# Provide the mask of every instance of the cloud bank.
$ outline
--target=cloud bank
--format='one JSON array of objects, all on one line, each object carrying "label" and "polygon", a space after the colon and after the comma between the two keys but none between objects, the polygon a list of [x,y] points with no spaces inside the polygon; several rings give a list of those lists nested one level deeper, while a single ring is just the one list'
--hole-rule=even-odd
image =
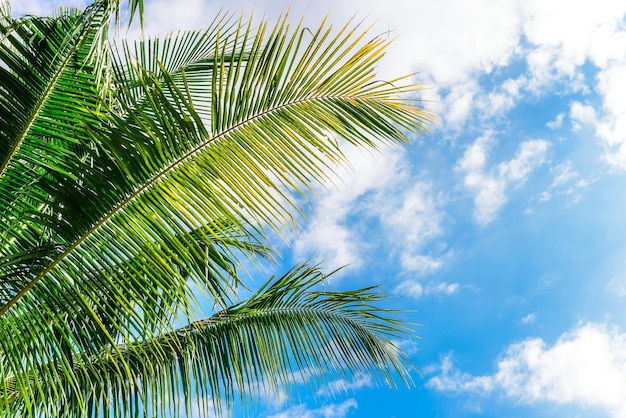
[{"label": "cloud bank", "polygon": [[496,370],[492,375],[475,376],[462,372],[454,366],[450,355],[444,357],[436,369],[437,375],[429,378],[425,386],[434,390],[452,393],[471,393],[485,396],[496,392],[518,403],[530,404],[542,401],[547,401],[559,404],[572,404],[588,408],[600,408],[613,418],[622,418],[626,416],[626,334],[606,324],[588,323],[562,335],[554,344],[550,345],[540,338],[532,338],[510,345],[501,356],[496,365]]}]

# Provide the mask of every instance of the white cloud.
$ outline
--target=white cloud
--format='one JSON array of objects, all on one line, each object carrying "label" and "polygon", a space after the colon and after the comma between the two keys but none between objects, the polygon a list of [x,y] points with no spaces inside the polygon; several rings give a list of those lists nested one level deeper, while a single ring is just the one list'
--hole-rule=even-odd
[{"label": "white cloud", "polygon": [[[384,202],[376,201],[376,207],[381,209],[382,222],[387,226],[399,233],[402,232],[405,237],[405,242],[410,245],[419,246],[424,242],[441,234],[440,219],[432,194],[431,187],[425,183],[419,182],[405,192],[404,196],[396,201],[384,200],[390,203],[381,207],[377,205]],[[372,210],[372,204],[369,209]]]},{"label": "white cloud", "polygon": [[279,413],[268,416],[266,418],[344,418],[352,411],[357,409],[358,405],[355,399],[350,399],[338,404],[332,404],[309,410],[306,404],[302,404],[288,409]]},{"label": "white cloud", "polygon": [[430,378],[426,383],[426,387],[440,391],[459,393],[460,392],[471,392],[486,393],[490,392],[495,388],[492,376],[482,376],[476,377],[466,373],[462,372],[455,367],[452,360],[452,355],[448,354],[442,358],[440,364],[435,367],[428,367],[424,369],[424,373],[431,373],[437,371],[438,375]]},{"label": "white cloud", "polygon": [[613,65],[599,74],[597,88],[603,99],[603,109],[605,113],[603,117],[597,125],[596,134],[603,142],[606,147],[606,160],[615,167],[626,171],[626,100],[619,92],[626,88],[626,63],[619,65]]},{"label": "white cloud", "polygon": [[316,211],[314,219],[309,223],[305,232],[298,237],[295,246],[296,254],[300,257],[307,256],[311,253],[315,254],[325,260],[328,267],[332,269],[344,266],[359,267],[362,262],[356,238],[347,227],[343,225],[348,213],[334,212],[326,209],[323,200]]},{"label": "white cloud", "polygon": [[520,321],[522,324],[529,325],[535,322],[536,318],[536,314],[535,313],[531,313],[527,315],[523,317],[522,317]]},{"label": "white cloud", "polygon": [[604,69],[614,63],[624,59],[623,52],[626,48],[626,34],[623,29],[621,20],[616,18],[620,15],[615,14],[614,19],[596,25],[590,36],[590,55],[592,60],[597,67]]},{"label": "white cloud", "polygon": [[553,180],[549,187],[541,194],[540,201],[545,202],[551,200],[554,195],[567,195],[572,196],[574,201],[578,201],[581,197],[580,191],[593,182],[594,180],[582,178],[577,172],[573,170],[571,161],[565,161],[550,169],[554,176]]},{"label": "white cloud", "polygon": [[[303,257],[314,254],[326,260],[331,268],[349,264],[355,267],[361,266],[366,252],[384,245],[389,256],[398,259],[403,270],[421,274],[428,274],[440,268],[444,262],[439,258],[422,253],[426,245],[441,236],[443,216],[430,184],[414,180],[410,173],[408,159],[404,150],[396,148],[386,150],[385,155],[377,153],[367,153],[352,147],[345,149],[352,167],[340,174],[341,181],[334,180],[337,185],[328,185],[320,192],[316,208],[305,231],[296,238],[295,245],[296,256]],[[368,235],[368,229],[378,223],[383,229],[385,234]]]},{"label": "white cloud", "polygon": [[525,182],[532,171],[544,163],[549,143],[544,140],[530,140],[521,143],[513,159],[502,162],[490,170],[485,169],[489,150],[493,142],[493,132],[487,132],[468,147],[463,156],[457,163],[456,170],[464,174],[464,186],[475,195],[475,208],[474,215],[477,222],[481,224],[487,224],[494,220],[500,209],[507,202],[506,191],[511,185],[519,186]]},{"label": "white cloud", "polygon": [[[530,84],[536,89],[547,85],[552,81],[561,77],[569,78],[567,85],[574,86],[587,90],[592,87],[601,98],[603,114],[597,115],[598,110],[578,102],[573,103],[570,109],[570,115],[575,131],[585,126],[595,127],[596,135],[606,148],[605,158],[612,166],[621,170],[626,170],[626,100],[621,93],[626,87],[626,31],[623,21],[626,10],[626,4],[620,1],[602,0],[595,2],[580,2],[573,6],[571,2],[563,0],[544,1],[540,0],[524,2],[524,17],[523,33],[531,44],[527,57],[532,80]],[[583,86],[584,80],[582,66],[587,62],[592,63],[598,71],[596,86]]]},{"label": "white cloud", "polygon": [[477,0],[469,3],[464,0],[448,0],[444,2],[417,3],[411,0],[393,0],[387,3],[374,0],[345,1],[320,0],[316,1],[302,1],[300,9],[310,7],[309,11],[323,14],[332,8],[332,15],[340,19],[352,16],[357,12],[359,17],[370,16],[379,22],[378,31],[389,28],[393,31],[391,36],[400,35],[390,51],[384,65],[396,73],[419,71],[439,85],[451,86],[468,79],[470,74],[478,72],[488,72],[496,66],[506,63],[514,52],[517,44],[521,22],[518,12],[518,6],[515,1],[503,1]]},{"label": "white cloud", "polygon": [[469,116],[473,109],[475,96],[479,93],[479,87],[476,82],[477,81],[472,80],[462,83],[456,84],[446,96],[443,102],[443,110],[442,115],[448,128],[451,127],[459,127]]},{"label": "white cloud", "polygon": [[394,293],[400,295],[407,296],[412,298],[417,299],[421,298],[424,294],[424,288],[422,284],[416,281],[412,280],[408,280],[401,283],[395,288]]},{"label": "white cloud", "polygon": [[550,1],[532,0],[523,3],[522,9],[525,16],[523,27],[524,34],[532,46],[529,63],[536,82],[544,84],[554,77],[564,75],[574,76],[579,67],[588,59],[592,59],[597,64],[604,62],[617,51],[618,45],[612,42],[603,43],[621,31],[620,22],[626,11],[626,7],[622,2],[610,0],[600,0],[596,2],[579,2],[574,5],[567,0],[554,0]]},{"label": "white cloud", "polygon": [[514,79],[510,78],[505,81],[500,85],[496,86],[495,90],[488,92],[476,92],[475,107],[481,112],[480,115],[484,120],[489,120],[495,117],[503,114],[510,110],[516,105],[517,101],[523,94],[523,88],[529,83],[524,75]]},{"label": "white cloud", "polygon": [[603,96],[603,106],[613,117],[620,117],[626,114],[626,101],[618,89],[626,87],[626,64],[622,65],[615,65],[600,74],[598,82],[598,90]]},{"label": "white cloud", "polygon": [[414,299],[418,299],[423,297],[439,295],[451,295],[455,293],[459,290],[460,286],[458,283],[436,282],[432,281],[424,284],[414,280],[405,280],[398,285],[394,290],[394,294],[410,297]]},{"label": "white cloud", "polygon": [[278,13],[290,7],[295,20],[305,13],[307,22],[318,24],[327,13],[331,11],[331,20],[343,24],[348,19],[356,16],[355,23],[366,17],[370,17],[369,22],[378,22],[373,34],[383,34],[387,29],[391,30],[390,37],[399,36],[383,63],[382,71],[399,75],[421,70],[439,85],[452,85],[468,79],[468,74],[490,70],[496,66],[504,64],[514,52],[518,39],[521,22],[515,1],[493,2],[489,0],[478,0],[470,4],[463,0],[452,0],[422,4],[409,0],[393,0],[391,4],[370,0],[336,2],[332,0],[276,1],[265,0],[232,2],[220,1],[207,2],[202,0],[153,0],[148,8],[150,28],[158,29],[162,32],[181,27],[192,27],[207,21],[208,13],[224,6],[230,10],[239,11],[242,4],[249,13],[253,6],[257,15],[267,14],[270,19],[275,19]]},{"label": "white cloud", "polygon": [[419,254],[410,254],[409,252],[405,252],[401,258],[401,265],[405,271],[412,272],[422,275],[426,275],[434,272],[440,269],[443,265],[443,260],[434,258],[430,256]]},{"label": "white cloud", "polygon": [[[444,113],[440,116],[450,125],[460,124],[470,115],[479,89],[477,84],[478,76],[491,73],[494,69],[507,65],[518,52],[523,20],[519,12],[520,7],[515,0],[494,2],[490,0],[477,0],[470,3],[464,0],[448,0],[444,2],[418,3],[411,0],[392,0],[391,4],[374,0],[347,1],[339,2],[330,0],[276,1],[265,0],[233,2],[220,1],[184,0],[184,7],[180,7],[180,0],[154,0],[147,9],[149,32],[165,32],[182,27],[198,27],[206,23],[206,16],[214,16],[220,6],[236,12],[244,5],[245,12],[251,12],[253,5],[256,15],[266,14],[270,20],[275,20],[279,12],[290,8],[293,21],[305,14],[305,22],[313,26],[317,25],[329,11],[331,22],[342,24],[354,17],[355,24],[365,17],[368,23],[376,22],[372,35],[381,34],[390,38],[397,38],[380,64],[379,71],[383,78],[393,78],[401,75],[419,72],[418,78],[429,83],[432,90],[422,93],[433,100],[444,89],[449,92],[443,100]],[[511,86],[506,86],[503,91],[489,99],[493,104],[501,108],[508,108],[512,99]]]},{"label": "white cloud", "polygon": [[466,151],[461,159],[457,164],[457,170],[465,173],[464,180],[464,185],[475,194],[475,210],[474,215],[477,221],[482,224],[486,224],[490,222],[494,219],[497,212],[506,200],[504,190],[506,184],[483,172],[487,157],[489,145],[492,141],[490,131],[483,136],[477,139]]},{"label": "white cloud", "polygon": [[546,123],[546,126],[550,129],[557,129],[561,127],[565,116],[565,113],[562,112],[557,115],[555,119]]},{"label": "white cloud", "polygon": [[368,211],[371,216],[379,217],[391,246],[394,250],[399,249],[401,265],[404,271],[425,275],[438,270],[443,264],[443,260],[427,255],[421,254],[423,247],[428,243],[442,235],[443,231],[441,227],[443,216],[439,209],[430,184],[419,182],[404,191],[401,185],[392,191],[388,190],[368,205]]},{"label": "white cloud", "polygon": [[462,171],[470,172],[480,172],[485,166],[490,145],[493,141],[493,132],[488,131],[484,135],[480,137],[471,145],[466,150],[462,158],[457,164],[457,168]]},{"label": "white cloud", "polygon": [[426,294],[439,294],[450,295],[456,293],[459,289],[460,285],[458,283],[454,283],[450,284],[445,282],[437,283],[429,284],[426,288]]},{"label": "white cloud", "polygon": [[[425,47],[426,56],[416,55],[417,61],[433,83],[438,93],[443,86],[449,90],[442,98],[444,113],[441,117],[449,127],[458,128],[477,108],[484,116],[492,117],[513,108],[524,93],[543,94],[554,81],[563,80],[565,88],[571,92],[588,92],[590,87],[586,81],[581,67],[589,61],[601,71],[597,92],[604,97],[608,116],[600,138],[623,137],[621,118],[616,116],[611,96],[616,96],[618,104],[625,102],[619,94],[624,78],[620,69],[626,61],[626,33],[623,22],[626,6],[622,2],[611,0],[572,3],[565,0],[536,0],[524,2],[511,0],[498,2],[497,10],[491,10],[492,4],[487,9],[494,13],[486,13],[472,3],[473,11],[458,6],[455,1],[440,2],[426,10],[432,16],[454,10],[453,15],[431,21],[445,23],[438,28],[416,25],[417,29],[408,33],[415,43],[421,33],[434,34],[433,51]],[[484,92],[478,84],[480,75],[491,74],[494,69],[506,67],[513,57],[524,57],[528,66],[527,76],[507,80],[491,92]],[[622,169],[626,166],[626,150],[610,153],[608,161]],[[446,41],[446,35],[439,31],[454,34],[454,41]],[[465,14],[461,22],[455,19],[457,11]],[[603,88],[603,79],[609,80],[610,88]],[[477,18],[473,13],[478,10],[486,16]],[[454,30],[446,29],[448,24],[453,25]]]},{"label": "white cloud", "polygon": [[493,375],[475,376],[459,371],[452,363],[451,356],[445,356],[437,367],[429,369],[430,373],[437,369],[438,374],[427,381],[427,387],[435,390],[458,393],[465,392],[486,395],[496,391],[517,402],[530,404],[541,401],[548,401],[560,404],[571,404],[604,409],[613,418],[626,417],[626,333],[620,333],[617,329],[604,324],[589,323],[562,335],[552,346],[541,339],[533,338],[509,346],[497,362],[497,370]]},{"label": "white cloud", "polygon": [[401,283],[395,288],[394,293],[398,295],[407,296],[414,299],[418,299],[424,296],[424,287],[421,283],[414,280],[406,280]]},{"label": "white cloud", "polygon": [[551,186],[556,187],[569,183],[579,177],[577,173],[572,170],[571,166],[571,162],[567,161],[562,163],[555,167],[554,171],[556,172],[554,179]]},{"label": "white cloud", "polygon": [[576,132],[577,131],[583,128],[582,127],[595,125],[597,123],[597,119],[595,110],[592,106],[575,101],[570,106],[569,116],[572,122],[573,128]]},{"label": "white cloud", "polygon": [[[465,7],[456,1],[437,2],[412,16],[430,16],[432,21],[413,25],[416,29],[405,34],[415,45],[425,33],[435,42],[422,49],[424,53],[415,55],[416,63],[433,83],[436,91],[445,86],[449,92],[443,95],[444,111],[442,119],[455,129],[471,115],[473,109],[480,109],[484,116],[495,116],[514,107],[524,92],[541,93],[554,81],[567,80],[564,84],[569,91],[589,91],[580,67],[589,61],[602,70],[626,59],[623,53],[626,48],[626,34],[622,21],[626,8],[622,2],[610,0],[595,2],[572,2],[564,0],[536,0],[523,2],[511,0],[481,6],[472,2],[471,6]],[[494,69],[506,67],[514,57],[524,57],[528,66],[528,76],[506,81],[490,92],[483,92],[478,84],[479,76],[492,73]],[[402,18],[389,20],[398,23],[397,27],[411,27]],[[406,10],[402,15],[411,16],[410,6]],[[402,46],[401,51],[409,51]]]},{"label": "white cloud", "polygon": [[499,177],[508,180],[506,181],[524,182],[532,171],[538,166],[543,164],[548,146],[548,142],[543,140],[529,140],[521,143],[518,148],[515,157],[511,160],[500,163],[498,167],[498,173]]},{"label": "white cloud", "polygon": [[[306,24],[317,25],[329,11],[331,22],[342,24],[353,17],[355,24],[365,17],[368,22],[377,22],[371,33],[397,38],[381,63],[383,79],[417,71],[421,80],[428,81],[433,89],[423,94],[441,101],[442,118],[449,127],[459,127],[477,108],[489,116],[511,109],[526,91],[537,92],[558,78],[566,78],[570,90],[585,89],[581,66],[588,61],[607,74],[626,62],[626,34],[623,23],[626,4],[613,0],[574,3],[564,0],[504,0],[496,2],[489,0],[449,0],[425,4],[407,0],[393,0],[386,2],[367,0],[338,2],[330,0],[305,0],[294,3],[287,0],[242,0],[238,2],[194,0],[152,0],[146,10],[146,25],[149,33],[161,33],[180,28],[203,28],[221,8],[235,12],[254,13],[258,16],[266,15],[272,22],[289,7],[294,21],[304,14]],[[490,92],[481,92],[480,77],[506,67],[515,59],[527,59],[528,75],[506,80]],[[47,12],[58,1],[34,0],[18,3],[14,8],[35,13]],[[603,130],[614,131],[615,119],[611,113]],[[84,6],[86,0],[66,0],[65,4]],[[609,160],[620,167],[626,157]],[[616,86],[608,91],[621,92]],[[600,84],[597,91],[605,95]],[[607,101],[607,112],[611,106]]]},{"label": "white cloud", "polygon": [[358,232],[346,225],[347,220],[359,209],[357,201],[366,194],[385,190],[396,185],[400,178],[405,179],[406,175],[406,158],[401,149],[389,149],[385,156],[378,153],[366,153],[351,146],[344,149],[351,166],[340,173],[341,180],[338,185],[329,184],[320,192],[315,211],[306,229],[297,239],[295,243],[296,254],[300,257],[313,253],[321,257],[327,261],[329,267],[339,267],[350,264],[355,267],[360,266],[362,262],[360,245],[364,241],[357,236]]},{"label": "white cloud", "polygon": [[[436,48],[442,51],[429,56],[445,56],[441,65],[424,56],[426,74],[430,74],[436,89],[447,88],[449,93],[443,94],[444,112],[442,119],[453,128],[457,129],[475,110],[479,110],[484,118],[493,118],[513,108],[525,93],[542,94],[556,81],[562,80],[566,90],[570,92],[588,92],[589,88],[581,68],[586,62],[591,62],[598,68],[603,70],[625,61],[626,37],[622,20],[626,7],[618,1],[581,2],[574,4],[564,0],[536,0],[524,2],[512,0],[498,2],[498,11],[494,10],[482,19],[476,19],[471,11],[458,8],[450,2],[440,2],[440,7],[444,10],[450,6],[467,14],[467,18],[462,23],[446,17],[440,20],[456,25],[452,32],[457,37],[446,45],[440,45],[438,39],[444,42],[445,37],[439,36],[437,29],[433,29]],[[484,91],[479,84],[479,76],[493,73],[494,69],[505,68],[516,58],[522,57],[526,62],[529,70],[516,79],[508,79],[490,91]],[[468,46],[481,36],[486,36],[478,47]],[[494,16],[502,17],[502,22],[495,22]],[[467,56],[477,50],[477,57]],[[506,29],[501,28],[500,23],[508,25]]]},{"label": "white cloud", "polygon": [[404,339],[400,339],[392,340],[393,345],[404,352],[410,356],[418,353],[419,349],[417,345],[416,340],[412,338],[406,338]]}]

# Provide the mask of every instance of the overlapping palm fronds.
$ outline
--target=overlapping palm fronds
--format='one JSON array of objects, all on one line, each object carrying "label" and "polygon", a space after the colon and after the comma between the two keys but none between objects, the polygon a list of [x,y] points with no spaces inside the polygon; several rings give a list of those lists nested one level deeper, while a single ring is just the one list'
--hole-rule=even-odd
[{"label": "overlapping palm fronds", "polygon": [[[405,132],[421,134],[432,117],[408,97],[420,87],[395,80],[384,82],[376,80],[373,69],[388,43],[378,38],[366,41],[367,31],[347,25],[336,33],[324,24],[314,31],[288,25],[286,17],[273,27],[218,15],[208,29],[117,46],[103,44],[103,35],[120,9],[120,1],[97,1],[83,12],[68,11],[51,18],[25,17],[14,19],[4,12],[0,27],[0,337],[0,409],[4,416],[169,416],[183,411],[175,406],[183,394],[187,411],[194,396],[211,396],[215,405],[256,398],[254,384],[263,380],[274,391],[294,383],[298,370],[317,370],[325,377],[369,371],[386,383],[407,379],[405,357],[389,340],[405,331],[393,314],[372,304],[380,297],[369,289],[351,292],[319,293],[315,288],[323,276],[316,267],[299,266],[241,303],[234,300],[242,280],[237,271],[238,258],[272,257],[265,230],[285,231],[314,181],[324,180],[342,157],[335,136],[359,146],[406,142]],[[200,289],[219,312],[203,320],[193,319],[201,312],[194,289]],[[142,0],[128,2],[132,15],[144,16]]]}]

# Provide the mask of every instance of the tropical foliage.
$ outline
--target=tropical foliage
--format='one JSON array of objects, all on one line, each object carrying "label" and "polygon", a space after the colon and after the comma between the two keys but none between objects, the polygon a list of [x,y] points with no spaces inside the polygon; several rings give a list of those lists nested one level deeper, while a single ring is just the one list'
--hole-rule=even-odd
[{"label": "tropical foliage", "polygon": [[125,5],[115,1],[100,0],[83,10],[63,9],[52,17],[11,17],[8,3],[2,3],[0,22],[0,350],[0,410],[3,416],[186,416],[194,405],[209,413],[212,405],[223,413],[235,400],[247,406],[260,397],[284,390],[302,379],[313,383],[366,372],[383,385],[410,381],[407,358],[391,341],[407,331],[395,312],[378,307],[379,292],[371,288],[344,292],[324,291],[318,286],[325,278],[319,267],[303,263],[267,283],[245,300],[238,300],[248,277],[239,273],[241,262],[275,258],[267,231],[285,236],[300,215],[313,183],[325,180],[342,156],[336,140],[367,147],[406,142],[405,132],[420,134],[432,117],[409,96],[420,88],[400,80],[376,80],[373,68],[389,43],[350,23],[335,33],[324,23],[318,29],[290,28],[285,18],[272,28],[265,23],[219,15],[207,29],[132,42],[117,39],[122,6],[143,20],[143,0],[131,0]]}]

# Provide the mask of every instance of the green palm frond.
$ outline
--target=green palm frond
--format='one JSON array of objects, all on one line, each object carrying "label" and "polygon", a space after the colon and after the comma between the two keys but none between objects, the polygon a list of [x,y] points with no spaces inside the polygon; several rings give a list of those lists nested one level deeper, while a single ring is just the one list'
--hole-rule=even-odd
[{"label": "green palm frond", "polygon": [[[194,107],[200,116],[210,118],[210,100],[211,78],[206,76],[213,70],[215,64],[214,45],[224,33],[231,34],[237,30],[237,22],[227,15],[218,14],[204,31],[184,31],[172,34],[164,38],[158,37],[133,42],[122,41],[120,48],[124,53],[115,55],[111,58],[117,61],[113,69],[116,73],[117,80],[124,85],[127,93],[117,97],[121,100],[130,99],[140,102],[143,92],[141,82],[137,77],[136,66],[152,74],[158,79],[164,82],[166,78],[171,78],[180,87],[184,85],[194,99]],[[125,102],[128,107],[133,107],[131,103]]]},{"label": "green palm frond", "polygon": [[[278,279],[272,278],[257,292],[246,301],[223,310],[208,318],[150,340],[129,343],[119,347],[118,356],[96,356],[89,359],[91,364],[75,368],[85,392],[79,394],[48,393],[37,402],[48,402],[52,399],[64,408],[86,408],[91,416],[107,416],[114,400],[130,399],[134,401],[123,404],[118,413],[131,415],[139,409],[147,416],[169,413],[178,416],[182,409],[187,415],[197,398],[211,398],[218,409],[222,403],[231,404],[238,400],[243,404],[292,388],[297,381],[316,382],[321,378],[345,378],[366,373],[381,385],[391,384],[397,377],[411,385],[408,366],[411,362],[390,340],[406,335],[407,329],[402,322],[392,317],[395,312],[376,307],[382,296],[372,288],[343,292],[320,291],[317,286],[327,277],[315,266],[299,265]],[[130,375],[112,379],[123,364],[129,365]],[[72,396],[84,400],[84,404],[72,405]],[[23,400],[10,393],[8,398],[17,404]],[[11,378],[5,386],[11,391],[15,386]],[[84,414],[86,410],[75,409],[76,416]],[[102,366],[110,372],[103,375]],[[49,367],[62,368],[57,364]]]},{"label": "green palm frond", "polygon": [[[120,1],[97,1],[83,13],[60,14],[52,18],[3,18],[0,22],[0,225],[0,376],[6,383],[0,393],[0,410],[8,415],[95,416],[101,411],[138,413],[135,398],[147,409],[160,400],[172,402],[191,378],[203,393],[232,403],[235,391],[259,378],[269,379],[273,388],[289,383],[294,371],[317,368],[330,377],[337,370],[378,372],[382,380],[392,382],[392,369],[405,378],[401,355],[389,348],[387,337],[401,331],[400,324],[389,318],[378,321],[379,309],[356,300],[374,301],[379,297],[366,291],[314,294],[309,289],[322,278],[317,269],[298,268],[248,300],[227,309],[243,281],[237,268],[239,258],[273,257],[266,231],[287,232],[316,181],[324,181],[343,157],[336,143],[338,138],[360,146],[407,142],[406,134],[423,134],[433,116],[410,96],[422,87],[399,80],[378,81],[373,70],[389,42],[378,38],[367,41],[367,31],[349,24],[335,32],[325,24],[313,31],[297,26],[291,29],[285,16],[275,27],[218,16],[206,31],[182,32],[160,40],[143,41],[118,48],[102,44],[108,25],[120,8]],[[181,329],[198,311],[196,288],[223,314]],[[313,306],[340,311],[343,319],[325,316]],[[128,1],[132,13],[144,13],[142,0]],[[262,309],[289,306],[276,317]],[[297,322],[299,332],[289,333],[286,320]],[[285,357],[270,360],[271,350],[280,348]],[[249,346],[244,353],[237,351],[235,341]],[[232,359],[240,362],[237,370],[226,367]],[[60,409],[40,403],[51,398]],[[254,340],[262,352],[250,351]],[[213,349],[219,357],[204,358]],[[283,334],[283,347],[274,339]],[[352,314],[355,322],[343,323]]]}]

